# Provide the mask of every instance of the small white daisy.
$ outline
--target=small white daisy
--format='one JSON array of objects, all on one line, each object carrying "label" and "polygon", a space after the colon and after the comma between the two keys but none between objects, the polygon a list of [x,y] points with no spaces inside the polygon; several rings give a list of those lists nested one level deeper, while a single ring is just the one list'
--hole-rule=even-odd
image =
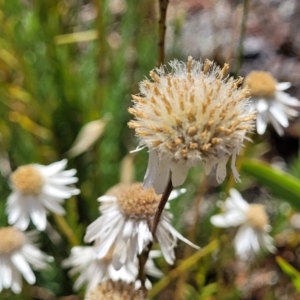
[{"label": "small white daisy", "polygon": [[238,88],[242,82],[241,78],[235,80],[227,74],[229,70],[228,64],[224,65],[223,70],[208,60],[204,64],[189,57],[187,63],[174,60],[169,63],[170,71],[165,67],[158,68],[150,72],[151,80],[145,80],[140,83],[140,96],[132,95],[134,104],[128,111],[136,118],[127,124],[134,129],[140,142],[138,150],[146,146],[149,150],[149,156],[148,165],[144,180],[144,188],[153,186],[157,194],[163,193],[168,181],[170,171],[173,187],[179,186],[184,183],[189,169],[202,161],[205,166],[205,172],[207,176],[216,166],[216,178],[219,183],[223,182],[226,176],[226,164],[231,156],[231,167],[235,180],[240,181],[235,165],[236,158],[243,146],[246,135],[254,129],[255,113],[250,105],[248,89]]},{"label": "small white daisy", "polygon": [[[72,268],[69,273],[71,276],[78,273],[80,274],[74,284],[74,289],[78,291],[83,284],[87,283],[87,287],[86,292],[95,289],[98,284],[110,279],[113,281],[121,280],[127,283],[135,282],[138,274],[138,261],[137,256],[134,261],[128,261],[118,270],[115,269],[112,264],[112,251],[110,251],[104,258],[100,259],[97,258],[96,246],[76,246],[71,249],[71,254],[69,258],[63,261],[63,266]],[[161,277],[163,274],[156,268],[152,259],[157,255],[156,251],[150,251],[148,260],[145,265],[146,274],[156,277]],[[147,278],[145,284],[149,290],[151,287],[151,282]]]},{"label": "small white daisy", "polygon": [[0,229],[0,293],[5,288],[9,288],[16,294],[21,292],[22,286],[22,281],[21,274],[30,285],[35,284],[36,278],[31,268],[31,265],[34,269],[41,270],[47,268],[47,261],[49,262],[53,260],[53,258],[48,256],[38,249],[34,244],[35,237],[37,232],[24,233],[13,227],[5,227]]},{"label": "small white daisy", "polygon": [[[140,183],[135,183],[130,185],[120,184],[115,186],[111,189],[103,196],[97,200],[101,202],[100,209],[102,215],[88,227],[84,238],[85,242],[92,242],[99,239],[99,243],[96,248],[97,256],[100,259],[104,258],[109,252],[113,244],[114,246],[112,256],[112,261],[114,268],[119,269],[128,261],[134,261],[136,256],[142,253],[142,252],[153,239],[150,228],[152,224],[161,196],[156,195],[153,188],[144,189]],[[181,235],[170,223],[173,214],[165,210],[168,208],[168,202],[162,214],[155,233],[155,239],[160,245],[163,256],[169,264],[173,264],[175,257],[174,249],[177,243],[177,238],[196,248],[198,248]],[[174,198],[184,191],[174,191],[170,198]]]},{"label": "small white daisy", "polygon": [[246,76],[244,83],[250,90],[251,98],[258,113],[256,121],[256,125],[258,134],[264,134],[268,123],[272,124],[278,135],[282,136],[284,132],[283,128],[287,128],[289,125],[289,119],[297,117],[300,113],[293,108],[300,107],[300,101],[296,98],[291,96],[283,91],[291,87],[291,83],[287,82],[278,83],[274,77],[269,72],[259,71],[252,71]]},{"label": "small white daisy", "polygon": [[66,158],[64,160],[50,164],[49,166],[45,166],[37,164],[33,164],[22,166],[12,173],[10,177],[11,186],[13,191],[8,198],[7,203],[6,211],[8,215],[8,222],[21,230],[25,230],[29,225],[31,219],[36,228],[41,231],[45,230],[47,222],[46,214],[48,210],[56,214],[61,215],[65,213],[64,209],[61,205],[64,201],[73,195],[77,195],[80,191],[76,188],[68,185],[72,184],[78,181],[77,177],[73,177],[76,173],[75,169],[64,171],[67,163]]},{"label": "small white daisy", "polygon": [[237,255],[243,260],[252,259],[261,249],[265,249],[273,253],[276,249],[273,243],[273,239],[269,234],[271,227],[269,224],[268,217],[262,204],[249,204],[245,201],[237,190],[231,189],[229,198],[227,198],[224,204],[224,213],[217,215],[211,217],[211,222],[214,226],[223,228],[240,226],[236,235],[234,243]]}]

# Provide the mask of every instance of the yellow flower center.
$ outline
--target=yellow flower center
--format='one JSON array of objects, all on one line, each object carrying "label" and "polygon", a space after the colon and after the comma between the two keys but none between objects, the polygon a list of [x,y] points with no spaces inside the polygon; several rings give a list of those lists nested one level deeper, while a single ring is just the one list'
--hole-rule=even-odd
[{"label": "yellow flower center", "polygon": [[247,211],[247,215],[248,221],[252,227],[253,227],[260,230],[264,230],[266,226],[269,222],[267,214],[266,214],[264,205],[260,204],[251,204],[248,209]]},{"label": "yellow flower center", "polygon": [[6,227],[4,228],[0,228],[0,255],[3,254],[8,254],[13,252],[19,249],[23,246],[25,242],[25,238],[24,234],[20,231],[13,227]]},{"label": "yellow flower center", "polygon": [[246,87],[247,85],[250,90],[251,96],[256,97],[261,97],[266,99],[271,98],[275,95],[277,82],[273,76],[268,72],[260,71],[253,71],[249,73],[245,79],[244,84]]},{"label": "yellow flower center", "polygon": [[25,194],[31,194],[36,195],[40,193],[44,183],[44,179],[42,175],[37,169],[37,168],[32,165],[25,165],[27,166],[22,166],[17,169],[10,177],[12,183],[15,189],[19,191],[20,193]]},{"label": "yellow flower center", "polygon": [[146,299],[145,294],[142,290],[135,290],[134,285],[133,283],[129,284],[120,281],[114,282],[110,280],[100,284],[94,289],[92,290],[86,295],[85,300],[97,300],[101,299],[110,300],[144,300]]},{"label": "yellow flower center", "polygon": [[153,188],[143,189],[141,183],[136,183],[129,185],[121,184],[117,185],[108,191],[107,194],[113,196],[117,197],[119,207],[120,207],[127,217],[144,218],[154,216],[160,201],[161,196],[156,195]]}]

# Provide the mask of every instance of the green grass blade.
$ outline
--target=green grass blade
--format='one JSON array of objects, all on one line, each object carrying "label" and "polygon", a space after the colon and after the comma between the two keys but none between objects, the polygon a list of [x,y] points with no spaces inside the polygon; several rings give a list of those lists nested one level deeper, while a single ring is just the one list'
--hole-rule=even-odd
[{"label": "green grass blade", "polygon": [[255,178],[257,182],[269,188],[275,196],[290,203],[293,206],[298,209],[300,209],[300,180],[293,176],[287,173],[277,169],[272,168],[269,164],[255,159],[244,159],[242,163],[242,171],[247,174]]}]

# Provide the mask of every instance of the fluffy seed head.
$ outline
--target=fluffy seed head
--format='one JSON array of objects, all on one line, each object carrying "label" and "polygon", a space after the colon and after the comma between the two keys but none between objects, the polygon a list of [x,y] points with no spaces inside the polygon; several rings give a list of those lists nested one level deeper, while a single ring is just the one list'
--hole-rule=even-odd
[{"label": "fluffy seed head", "polygon": [[110,280],[100,284],[93,290],[92,290],[86,295],[85,300],[98,300],[102,299],[109,300],[144,300],[146,299],[145,294],[143,291],[134,289],[134,283],[130,284],[119,281],[117,283]]},{"label": "fluffy seed head", "polygon": [[44,179],[40,172],[37,169],[37,168],[32,165],[28,165],[24,166],[18,167],[16,171],[11,174],[10,179],[13,185],[16,190],[23,194],[31,194],[35,195],[40,193],[44,183]]},{"label": "fluffy seed head", "polygon": [[134,129],[140,140],[140,146],[145,145],[150,149],[155,148],[158,154],[168,154],[172,161],[186,163],[190,166],[194,166],[199,160],[206,162],[219,160],[237,153],[242,146],[246,133],[253,130],[253,122],[256,114],[250,108],[248,96],[248,89],[239,87],[242,82],[241,78],[235,80],[227,75],[229,67],[226,63],[222,69],[208,60],[203,64],[189,57],[187,64],[176,60],[169,63],[171,69],[168,74],[165,68],[161,67],[150,72],[151,80],[144,80],[140,85],[140,96],[133,95],[134,106],[129,108],[129,112],[135,116],[135,120],[128,122],[129,127]]},{"label": "fluffy seed head", "polygon": [[259,97],[267,99],[270,98],[274,97],[276,90],[276,86],[277,82],[275,78],[268,72],[260,71],[251,71],[247,76],[245,79],[244,84],[246,86],[250,89],[251,96],[259,98]]},{"label": "fluffy seed head", "polygon": [[265,229],[269,222],[267,214],[266,214],[264,206],[261,204],[250,204],[248,209],[246,213],[247,215],[248,221],[252,227],[261,230]]},{"label": "fluffy seed head", "polygon": [[143,189],[142,184],[140,183],[135,183],[130,185],[120,184],[115,186],[106,193],[108,195],[114,196],[117,198],[118,204],[121,209],[126,216],[130,218],[138,218],[138,219],[150,217],[154,215],[157,209],[161,196],[156,195],[153,188]]},{"label": "fluffy seed head", "polygon": [[3,227],[5,228],[0,228],[0,255],[3,254],[8,254],[20,249],[24,244],[25,242],[25,238],[24,234],[20,231],[13,227]]}]

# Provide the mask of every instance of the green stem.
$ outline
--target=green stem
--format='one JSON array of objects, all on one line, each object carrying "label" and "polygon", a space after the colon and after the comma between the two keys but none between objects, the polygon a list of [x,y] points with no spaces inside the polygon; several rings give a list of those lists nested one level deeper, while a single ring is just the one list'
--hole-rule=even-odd
[{"label": "green stem", "polygon": [[54,219],[60,230],[67,238],[71,246],[75,246],[80,245],[80,243],[75,235],[73,231],[68,224],[64,218],[64,217],[59,215],[53,214]]},{"label": "green stem", "polygon": [[182,273],[195,266],[196,262],[197,262],[202,258],[216,250],[218,248],[219,244],[217,240],[213,241],[203,248],[199,250],[194,254],[188,258],[183,261],[179,266],[171,271],[170,272],[167,276],[163,278],[157,283],[156,283],[148,294],[149,298],[153,298],[156,295],[164,288],[173,280],[182,274]]}]

